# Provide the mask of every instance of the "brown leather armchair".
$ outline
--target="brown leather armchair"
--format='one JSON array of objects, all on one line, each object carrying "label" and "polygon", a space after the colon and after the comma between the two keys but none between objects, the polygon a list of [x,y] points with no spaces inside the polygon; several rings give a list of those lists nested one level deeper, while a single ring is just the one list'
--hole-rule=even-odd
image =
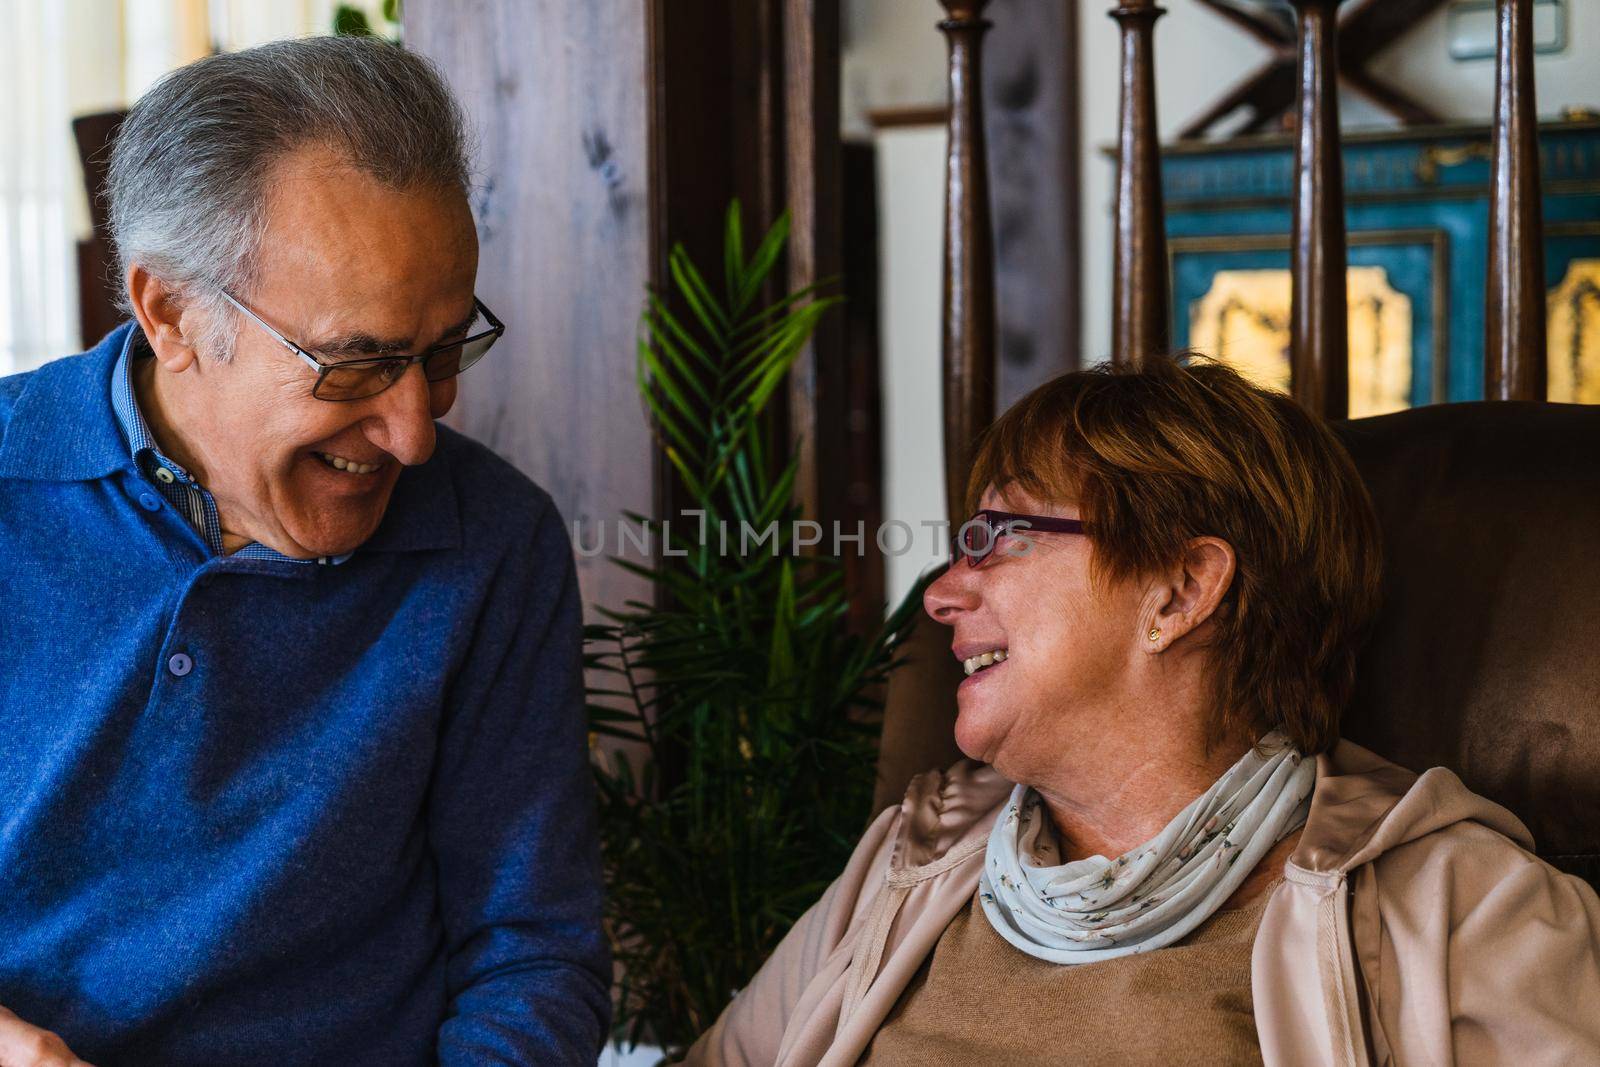
[{"label": "brown leather armchair", "polygon": [[[1505,805],[1529,825],[1543,859],[1600,887],[1600,407],[1500,402],[1441,405],[1335,424],[1372,494],[1385,539],[1384,600],[1375,632],[1360,659],[1356,690],[1345,717],[1344,736],[1416,771],[1440,764],[1457,772],[1469,787]],[[878,807],[897,802],[912,774],[959,759],[952,736],[959,671],[948,649],[949,631],[923,615],[907,647],[908,662],[890,678],[879,768]]]}]

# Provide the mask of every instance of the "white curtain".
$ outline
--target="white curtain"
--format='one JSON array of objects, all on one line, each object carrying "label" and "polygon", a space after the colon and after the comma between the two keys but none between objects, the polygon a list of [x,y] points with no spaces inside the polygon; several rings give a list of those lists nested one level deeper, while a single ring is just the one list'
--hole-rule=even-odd
[{"label": "white curtain", "polygon": [[78,348],[75,239],[69,200],[82,186],[74,183],[76,168],[70,130],[71,110],[67,87],[66,10],[63,4],[30,0],[0,0],[0,40],[6,40],[6,54],[0,63],[0,173],[0,375],[25,370]]},{"label": "white curtain", "polygon": [[[90,232],[84,183],[70,129],[73,116],[126,107],[160,75],[215,48],[237,49],[272,39],[331,31],[336,0],[17,0],[0,0],[0,376],[30,369],[96,341],[79,337],[76,241]],[[379,28],[381,0],[356,0]]]}]

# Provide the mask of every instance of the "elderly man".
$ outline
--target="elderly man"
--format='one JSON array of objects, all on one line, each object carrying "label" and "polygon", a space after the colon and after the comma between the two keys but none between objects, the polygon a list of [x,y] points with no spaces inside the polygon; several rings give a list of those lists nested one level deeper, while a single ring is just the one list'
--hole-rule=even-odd
[{"label": "elderly man", "polygon": [[0,382],[0,997],[0,1063],[130,1065],[593,1064],[608,1021],[609,962],[599,922],[598,854],[581,706],[579,599],[569,545],[550,497],[484,448],[436,424],[456,397],[456,375],[481,357],[504,328],[474,294],[477,255],[460,110],[425,60],[376,41],[325,38],[282,43],[200,61],[167,77],[135,106],[115,143],[108,193],[131,319],[90,351]]}]

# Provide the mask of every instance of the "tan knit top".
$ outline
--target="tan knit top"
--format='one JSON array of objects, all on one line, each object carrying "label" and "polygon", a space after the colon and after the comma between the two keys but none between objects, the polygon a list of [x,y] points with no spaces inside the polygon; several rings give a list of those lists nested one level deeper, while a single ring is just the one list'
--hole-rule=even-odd
[{"label": "tan knit top", "polygon": [[1013,947],[992,929],[975,897],[952,922],[859,1061],[862,1067],[1004,1065],[1035,1067],[1099,1062],[1221,1065],[1261,1063],[1251,999],[1251,957],[1254,934],[1275,882],[1240,908],[1219,911],[1178,942],[1150,952],[1087,964],[1061,965],[1034,958]]}]

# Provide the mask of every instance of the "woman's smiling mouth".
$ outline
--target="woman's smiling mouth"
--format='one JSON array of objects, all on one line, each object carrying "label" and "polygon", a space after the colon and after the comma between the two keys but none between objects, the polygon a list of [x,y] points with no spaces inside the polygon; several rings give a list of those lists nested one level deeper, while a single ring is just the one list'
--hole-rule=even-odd
[{"label": "woman's smiling mouth", "polygon": [[1003,648],[998,648],[974,655],[963,660],[963,667],[966,675],[970,677],[976,673],[999,663],[1003,663],[1007,657],[1007,650]]},{"label": "woman's smiling mouth", "polygon": [[952,643],[952,653],[961,665],[966,677],[959,683],[962,689],[979,684],[979,676],[991,674],[1004,665],[1011,656],[1010,650],[997,639],[999,635],[974,640],[963,640]]}]

